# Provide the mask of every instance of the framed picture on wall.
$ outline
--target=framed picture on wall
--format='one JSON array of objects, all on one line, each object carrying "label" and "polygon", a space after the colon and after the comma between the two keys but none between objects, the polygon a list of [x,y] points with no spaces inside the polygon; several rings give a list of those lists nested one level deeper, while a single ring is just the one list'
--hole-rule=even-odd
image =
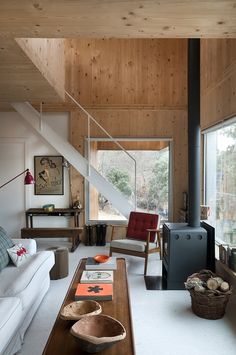
[{"label": "framed picture on wall", "polygon": [[64,158],[61,156],[34,156],[34,166],[35,188],[35,195],[64,195],[64,179],[63,164]]}]

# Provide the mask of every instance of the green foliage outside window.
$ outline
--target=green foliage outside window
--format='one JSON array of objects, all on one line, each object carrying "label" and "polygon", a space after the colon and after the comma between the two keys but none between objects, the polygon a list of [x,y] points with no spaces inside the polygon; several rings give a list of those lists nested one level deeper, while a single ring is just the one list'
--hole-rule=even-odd
[{"label": "green foliage outside window", "polygon": [[[136,188],[137,196],[137,207],[138,211],[142,211],[160,213],[163,217],[167,218],[168,214],[169,165],[169,150],[168,148],[161,151],[130,151],[130,154],[136,159],[137,165],[137,184]],[[134,168],[129,157],[126,157],[123,152],[117,151],[99,151],[99,172],[132,203],[134,202],[134,189],[135,185],[134,180]],[[100,210],[104,212],[108,211],[117,214],[115,210],[109,205],[109,201],[99,193],[99,204]]]},{"label": "green foliage outside window", "polygon": [[106,175],[109,182],[111,182],[114,186],[115,187],[127,197],[130,197],[132,193],[132,190],[130,184],[130,179],[128,173],[125,172],[117,169],[115,168],[111,168]]}]

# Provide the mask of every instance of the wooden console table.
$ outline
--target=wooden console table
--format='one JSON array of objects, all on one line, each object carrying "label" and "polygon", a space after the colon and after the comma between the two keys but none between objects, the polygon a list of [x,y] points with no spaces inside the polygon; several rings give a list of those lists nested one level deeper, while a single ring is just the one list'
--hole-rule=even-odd
[{"label": "wooden console table", "polygon": [[[117,258],[117,268],[114,272],[113,297],[113,301],[99,301],[102,307],[102,314],[109,315],[119,320],[124,325],[127,334],[125,339],[119,342],[112,347],[98,353],[101,355],[119,355],[124,354],[131,355],[135,355],[134,341],[133,336],[131,314],[126,268],[125,259],[121,258]],[[76,321],[67,321],[60,319],[60,310],[42,355],[49,355],[53,354],[62,355],[83,355],[87,354],[79,348],[77,339],[71,335],[70,330],[71,327]],[[86,259],[82,259],[76,271],[62,305],[61,309],[66,305],[74,300],[75,291],[83,270],[84,270]]]},{"label": "wooden console table", "polygon": [[41,208],[30,208],[32,209],[28,209],[25,213],[26,221],[26,228],[33,228],[33,217],[36,216],[61,216],[68,217],[66,216],[74,217],[74,225],[75,227],[79,227],[79,216],[82,211],[78,209],[66,208],[55,208],[53,211],[49,212]]},{"label": "wooden console table", "polygon": [[[80,241],[79,234],[83,232],[83,228],[79,227],[79,217],[81,210],[76,209],[62,208],[57,208],[50,212],[40,208],[40,209],[33,208],[29,209],[25,212],[26,220],[26,228],[21,228],[21,238],[68,238],[71,240],[72,244],[71,250],[72,252],[76,249]],[[69,216],[74,218],[74,227],[68,228],[58,227],[60,228],[33,228],[33,216],[61,216],[65,217]]]}]

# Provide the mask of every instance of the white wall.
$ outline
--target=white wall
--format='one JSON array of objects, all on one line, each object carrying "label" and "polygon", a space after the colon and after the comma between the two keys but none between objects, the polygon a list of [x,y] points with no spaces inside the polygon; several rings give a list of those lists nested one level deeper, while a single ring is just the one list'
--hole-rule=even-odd
[{"label": "white wall", "polygon": [[[39,155],[60,155],[57,151],[44,141],[27,126],[25,122],[17,112],[8,112],[6,113],[0,113],[1,130],[0,131],[0,185],[1,185],[28,167],[34,175],[34,156]],[[52,195],[50,196],[34,195],[34,185],[24,186],[23,181],[24,177],[22,176],[15,180],[5,187],[0,190],[0,225],[4,227],[12,237],[20,236],[20,229],[25,226],[25,210],[29,208],[40,208],[43,204],[53,203],[57,207],[69,207],[69,186],[68,171],[64,167],[64,195]],[[68,113],[58,113],[56,114],[49,114],[45,115],[47,121],[56,132],[68,140]],[[62,217],[34,217],[34,226],[67,226],[70,221]]]}]

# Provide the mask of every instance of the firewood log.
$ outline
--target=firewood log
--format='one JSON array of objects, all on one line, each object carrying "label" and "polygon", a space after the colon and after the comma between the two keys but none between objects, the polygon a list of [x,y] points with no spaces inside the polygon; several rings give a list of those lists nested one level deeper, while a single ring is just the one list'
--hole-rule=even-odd
[{"label": "firewood log", "polygon": [[220,277],[214,277],[213,279],[217,281],[219,286],[223,283],[224,280]]},{"label": "firewood log", "polygon": [[219,286],[218,282],[214,278],[210,278],[208,279],[206,284],[207,284],[208,289],[212,290],[216,290]]},{"label": "firewood log", "polygon": [[225,282],[225,281],[221,283],[220,288],[221,291],[226,292],[229,290],[229,286],[228,282]]}]

